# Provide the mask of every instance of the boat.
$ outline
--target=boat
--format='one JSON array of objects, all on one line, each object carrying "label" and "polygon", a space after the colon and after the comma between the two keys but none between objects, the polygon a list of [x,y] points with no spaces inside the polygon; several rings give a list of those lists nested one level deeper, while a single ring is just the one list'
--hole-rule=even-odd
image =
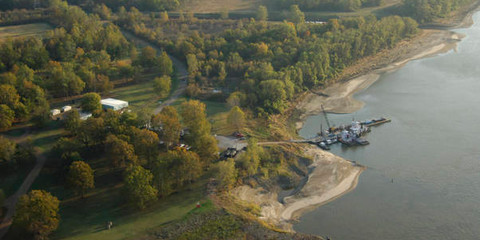
[{"label": "boat", "polygon": [[376,126],[384,123],[391,122],[391,119],[388,119],[384,117],[382,117],[380,118],[374,119],[366,121],[361,122],[360,124],[367,127],[374,126]]},{"label": "boat", "polygon": [[319,142],[318,145],[321,149],[326,150],[330,150],[330,147],[323,141],[321,142]]},{"label": "boat", "polygon": [[366,139],[362,138],[358,138],[354,141],[359,145],[368,145],[369,143]]}]

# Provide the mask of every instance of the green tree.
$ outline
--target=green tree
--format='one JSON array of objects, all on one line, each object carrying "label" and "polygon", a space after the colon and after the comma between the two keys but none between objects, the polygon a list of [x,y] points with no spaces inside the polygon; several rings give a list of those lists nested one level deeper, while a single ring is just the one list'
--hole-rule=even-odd
[{"label": "green tree", "polygon": [[254,175],[257,173],[260,162],[260,157],[263,152],[262,148],[258,146],[257,140],[254,138],[249,138],[248,141],[248,146],[246,152],[241,155],[240,157],[240,161],[242,164],[243,169],[245,170],[249,177],[250,176]]},{"label": "green tree", "polygon": [[168,55],[165,51],[162,51],[162,52],[158,58],[158,65],[161,75],[166,75],[171,76],[173,72],[173,65],[172,61]]},{"label": "green tree", "polygon": [[171,79],[169,76],[165,75],[161,77],[156,77],[154,80],[154,86],[153,86],[156,93],[160,98],[166,98],[170,94],[171,88]]},{"label": "green tree", "polygon": [[135,154],[135,150],[133,146],[127,142],[121,139],[114,135],[109,134],[106,139],[105,149],[107,157],[112,165],[115,167],[120,167],[122,168],[131,165],[137,164],[138,160],[137,156]]},{"label": "green tree", "polygon": [[297,24],[301,24],[305,22],[305,16],[303,12],[300,9],[298,5],[291,5],[290,10],[290,16],[289,20],[294,23]]},{"label": "green tree", "polygon": [[10,163],[13,159],[16,149],[16,143],[2,136],[0,136],[0,164]]},{"label": "green tree", "polygon": [[82,110],[90,112],[94,112],[102,109],[101,103],[100,102],[101,98],[99,94],[91,92],[92,93],[88,93],[84,94],[84,95],[81,102],[81,106]]},{"label": "green tree", "polygon": [[78,131],[77,138],[80,142],[84,144],[85,147],[91,147],[98,146],[104,142],[106,135],[105,123],[103,119],[101,118],[95,118],[91,117],[86,120],[82,122],[79,130]]},{"label": "green tree", "polygon": [[68,186],[73,189],[77,194],[81,194],[82,199],[87,190],[94,188],[94,173],[90,166],[86,163],[82,161],[75,161],[70,165],[66,180]]},{"label": "green tree", "polygon": [[8,107],[8,106],[4,104],[0,104],[0,129],[5,129],[9,128],[12,124],[14,120],[15,116],[15,112]]},{"label": "green tree", "polygon": [[79,113],[76,109],[72,109],[74,110],[69,111],[66,115],[64,123],[65,123],[65,129],[69,131],[73,134],[76,134],[81,125],[81,121]]},{"label": "green tree", "polygon": [[224,20],[229,18],[229,11],[227,9],[223,9],[220,13],[220,18]]},{"label": "green tree", "polygon": [[235,167],[235,163],[234,159],[230,158],[225,161],[218,162],[216,165],[216,173],[217,171],[216,177],[220,184],[219,185],[222,189],[228,190],[232,187],[235,182],[237,178],[237,171]]},{"label": "green tree", "polygon": [[134,205],[140,209],[145,209],[146,205],[156,200],[157,198],[158,190],[153,187],[152,184],[153,176],[151,172],[147,170],[142,167],[137,165],[138,166],[132,166],[127,170],[124,181],[125,185],[125,190],[128,199],[130,203]]},{"label": "green tree", "polygon": [[60,201],[49,193],[42,190],[32,190],[27,194],[20,197],[17,203],[14,217],[13,218],[13,224],[28,232],[33,235],[34,239],[47,239],[48,235],[57,229],[59,223],[60,217],[58,213]]},{"label": "green tree", "polygon": [[0,104],[4,104],[8,106],[12,109],[14,109],[17,105],[19,103],[20,97],[17,92],[17,91],[14,86],[5,84],[1,84],[3,85],[0,85]]},{"label": "green tree", "polygon": [[268,19],[268,12],[266,7],[262,5],[260,5],[257,11],[256,20],[261,21],[267,21]]},{"label": "green tree", "polygon": [[241,131],[243,128],[245,124],[245,115],[243,111],[237,106],[234,106],[230,111],[227,117],[227,123],[231,126],[237,131]]}]

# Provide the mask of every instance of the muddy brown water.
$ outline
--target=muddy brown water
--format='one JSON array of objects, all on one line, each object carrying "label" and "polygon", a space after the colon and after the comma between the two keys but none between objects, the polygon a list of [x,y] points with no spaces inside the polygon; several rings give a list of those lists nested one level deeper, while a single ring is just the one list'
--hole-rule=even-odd
[{"label": "muddy brown water", "polygon": [[[365,102],[364,108],[352,114],[328,114],[330,122],[338,124],[351,122],[353,117],[359,121],[382,116],[390,117],[393,122],[373,128],[367,139],[371,144],[364,147],[345,148],[339,145],[333,146],[331,152],[347,159],[354,160],[368,167],[360,177],[358,186],[355,190],[332,202],[303,215],[294,227],[295,231],[326,236],[333,240],[357,240],[387,239],[391,240],[452,239],[480,239],[480,13],[475,13],[474,18],[475,24],[468,28],[455,31],[467,35],[458,45],[457,51],[452,51],[430,58],[413,61],[402,68],[392,73],[385,74],[369,88],[357,94],[355,98]],[[326,126],[322,115],[309,117],[299,134],[308,139],[319,131],[321,122]]]}]

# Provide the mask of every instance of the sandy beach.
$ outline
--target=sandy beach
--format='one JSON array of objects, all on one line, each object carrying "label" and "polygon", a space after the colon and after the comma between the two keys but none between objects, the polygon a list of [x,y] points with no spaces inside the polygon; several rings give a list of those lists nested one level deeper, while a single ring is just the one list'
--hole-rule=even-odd
[{"label": "sandy beach", "polygon": [[393,49],[381,53],[375,56],[364,59],[357,64],[346,69],[342,75],[337,79],[335,83],[324,89],[310,92],[303,96],[296,107],[302,112],[296,124],[296,128],[300,129],[303,125],[304,120],[309,116],[318,114],[322,112],[322,104],[327,112],[336,113],[352,113],[362,108],[364,103],[353,98],[354,94],[368,87],[380,78],[381,74],[388,72],[394,71],[402,67],[410,61],[432,56],[438,54],[446,52],[456,48],[457,44],[464,36],[455,32],[444,30],[424,30],[417,37],[405,42],[403,42]]},{"label": "sandy beach", "polygon": [[276,192],[268,191],[260,187],[255,189],[245,185],[235,188],[231,193],[241,200],[253,202],[261,207],[261,219],[273,224],[282,229],[289,231],[293,231],[292,226],[292,220],[296,220],[303,213],[314,208],[331,201],[347,193],[356,187],[360,174],[366,168],[361,166],[354,166],[351,162],[315,147],[306,147],[306,153],[313,157],[314,161],[309,167],[310,174],[306,183],[297,193],[284,199],[284,204],[278,201],[278,195]]}]

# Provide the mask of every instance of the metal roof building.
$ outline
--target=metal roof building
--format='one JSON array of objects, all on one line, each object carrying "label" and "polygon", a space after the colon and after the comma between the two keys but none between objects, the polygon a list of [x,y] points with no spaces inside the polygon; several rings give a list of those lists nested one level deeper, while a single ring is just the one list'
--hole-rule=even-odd
[{"label": "metal roof building", "polygon": [[116,99],[110,98],[105,98],[107,99],[103,99],[100,101],[103,109],[105,110],[110,109],[117,111],[122,109],[128,107],[128,102]]}]

